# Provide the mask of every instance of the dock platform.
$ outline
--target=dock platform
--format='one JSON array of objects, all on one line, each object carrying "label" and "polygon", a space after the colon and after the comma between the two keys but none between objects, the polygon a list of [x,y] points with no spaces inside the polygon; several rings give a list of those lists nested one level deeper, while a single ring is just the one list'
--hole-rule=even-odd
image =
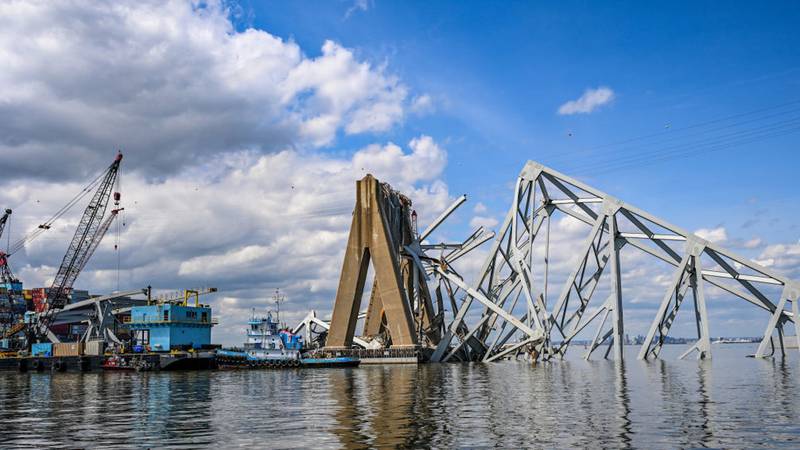
[{"label": "dock platform", "polygon": [[[108,355],[82,355],[80,356],[17,356],[0,358],[0,371],[37,372],[86,372],[103,370],[102,365]],[[208,352],[196,353],[186,353],[133,353],[119,354],[120,357],[133,359],[137,358],[146,361],[153,370],[204,370],[216,368],[214,354]]]}]

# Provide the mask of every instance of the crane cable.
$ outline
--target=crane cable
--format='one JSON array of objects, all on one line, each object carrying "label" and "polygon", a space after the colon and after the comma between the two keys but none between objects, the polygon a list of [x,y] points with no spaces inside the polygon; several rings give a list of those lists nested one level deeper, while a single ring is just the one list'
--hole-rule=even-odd
[{"label": "crane cable", "polygon": [[8,254],[10,247],[11,224],[10,218],[9,216],[6,221],[5,230],[7,243],[6,244],[6,253],[8,256]]},{"label": "crane cable", "polygon": [[7,254],[12,255],[20,250],[43,233],[51,228],[53,223],[65,214],[93,190],[100,182],[107,170],[104,170],[61,208],[49,218],[35,229],[14,243],[8,250]]},{"label": "crane cable", "polygon": [[[121,291],[120,290],[120,267],[121,263],[120,248],[120,232],[121,234],[120,220],[117,220],[116,227],[116,234],[115,239],[114,250],[116,253],[117,265],[116,270],[117,292]],[[121,188],[122,168],[120,167],[117,174],[115,192],[121,192]],[[124,225],[124,209],[119,213],[123,214],[122,220]],[[118,208],[118,201],[115,201],[115,208]]]}]

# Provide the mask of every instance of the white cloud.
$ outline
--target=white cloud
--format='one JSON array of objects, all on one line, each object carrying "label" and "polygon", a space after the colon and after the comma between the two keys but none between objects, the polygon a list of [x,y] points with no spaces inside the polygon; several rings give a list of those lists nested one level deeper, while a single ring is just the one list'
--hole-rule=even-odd
[{"label": "white cloud", "polygon": [[348,9],[345,14],[345,19],[350,18],[355,12],[360,11],[368,11],[372,4],[372,0],[354,0],[352,5]]},{"label": "white cloud", "polygon": [[[420,226],[424,226],[453,201],[446,184],[440,179],[446,160],[446,152],[429,136],[413,139],[405,150],[394,144],[368,146],[348,158],[289,151],[266,155],[246,153],[220,155],[215,176],[197,177],[198,168],[188,168],[161,182],[148,181],[139,174],[127,174],[122,186],[125,215],[120,248],[122,289],[148,286],[169,290],[198,286],[219,286],[221,297],[208,299],[222,319],[215,333],[215,339],[230,344],[239,343],[241,327],[252,307],[266,308],[270,291],[279,286],[288,296],[285,319],[292,323],[313,307],[325,315],[332,306],[346,242],[355,194],[355,181],[369,171],[411,197],[420,216]],[[0,186],[0,204],[22,203],[13,213],[12,242],[66,202],[82,186],[78,183],[39,182],[20,184],[11,181]],[[12,267],[28,287],[44,286],[53,275],[76,224],[80,208],[76,208],[49,231],[12,258]],[[107,236],[75,287],[88,288],[99,294],[116,288],[116,255],[113,236]]]},{"label": "white cloud", "polygon": [[797,243],[768,245],[760,254],[756,261],[765,266],[776,269],[789,276],[795,278],[800,278],[800,240]]},{"label": "white cloud", "polygon": [[599,87],[595,89],[588,89],[576,100],[569,101],[560,106],[558,110],[558,115],[571,115],[581,113],[590,113],[599,107],[612,101],[615,95],[612,89],[605,87]]},{"label": "white cloud", "polygon": [[702,238],[711,242],[717,243],[721,243],[727,241],[727,230],[723,227],[716,227],[718,228],[708,229],[704,228],[696,230],[694,234]]},{"label": "white cloud", "polygon": [[447,163],[447,154],[434,141],[431,137],[423,135],[410,141],[409,146],[412,150],[411,154],[404,153],[400,147],[392,143],[386,144],[385,146],[371,145],[357,152],[353,158],[353,164],[358,167],[370,172],[378,178],[396,177],[402,182],[409,185],[419,181],[431,180],[441,174]]},{"label": "white cloud", "polygon": [[298,96],[306,92],[314,94],[300,103],[311,113],[302,119],[318,122],[323,126],[316,124],[308,131],[317,145],[327,144],[333,139],[338,126],[343,125],[347,133],[354,134],[372,131],[385,131],[403,118],[403,103],[406,97],[406,88],[394,77],[386,76],[382,70],[374,70],[369,64],[356,61],[352,52],[331,41],[326,41],[322,48],[322,56],[315,59],[306,59],[288,73],[283,85],[286,90],[284,102],[298,102]]},{"label": "white cloud", "polygon": [[751,239],[746,241],[742,244],[743,247],[747,249],[752,249],[760,247],[763,243],[761,239],[757,237],[755,237]]},{"label": "white cloud", "polygon": [[486,228],[487,230],[491,230],[499,224],[498,220],[492,217],[478,216],[474,216],[470,221],[470,227],[474,229],[482,226]]},{"label": "white cloud", "polygon": [[473,212],[477,214],[482,214],[486,212],[488,208],[481,202],[477,202],[479,203],[476,203],[473,209]]},{"label": "white cloud", "polygon": [[384,132],[403,120],[408,104],[407,88],[384,68],[357,59],[352,50],[326,40],[318,57],[307,57],[298,45],[257,29],[235,30],[223,2],[212,2],[202,8],[191,2],[145,0],[134,2],[3,2],[0,6],[0,122],[0,165],[12,176],[84,178],[90,167],[99,167],[116,148],[137,157],[128,159],[126,167],[146,170],[151,177],[162,177],[197,161],[208,160],[218,153],[251,150],[269,153],[292,147],[330,146],[339,131],[349,134]]},{"label": "white cloud", "polygon": [[410,110],[416,114],[421,115],[427,114],[433,112],[434,108],[433,101],[429,94],[423,94],[416,97],[412,100]]},{"label": "white cloud", "polygon": [[[410,101],[407,87],[383,66],[359,59],[354,52],[333,41],[323,42],[320,55],[309,58],[297,44],[256,29],[236,30],[222,1],[201,5],[192,2],[143,0],[138,2],[0,3],[0,163],[6,176],[0,182],[0,204],[14,206],[12,241],[36,226],[82,188],[87,176],[108,165],[119,147],[124,153],[122,184],[124,216],[120,218],[121,244],[118,255],[107,236],[75,286],[101,293],[117,288],[116,257],[121,257],[120,289],[139,288],[151,284],[160,290],[212,285],[222,289],[219,298],[209,299],[223,323],[215,331],[215,339],[228,344],[241,342],[240,329],[251,307],[266,308],[271,290],[279,286],[287,293],[286,321],[299,320],[309,308],[329,311],[335,293],[354,200],[355,181],[369,172],[411,197],[422,227],[453,201],[441,177],[448,155],[430,136],[420,135],[405,147],[392,143],[368,145],[346,158],[341,151],[328,156],[315,150],[335,143],[338,134],[379,134],[401,124],[408,110],[424,106],[425,100]],[[48,284],[78,221],[79,207],[59,220],[47,233],[13,256],[12,266],[29,288]]]}]

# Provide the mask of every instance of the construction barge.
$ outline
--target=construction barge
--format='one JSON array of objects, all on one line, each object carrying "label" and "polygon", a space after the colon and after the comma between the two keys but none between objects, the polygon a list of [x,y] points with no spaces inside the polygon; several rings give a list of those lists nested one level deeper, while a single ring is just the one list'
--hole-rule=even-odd
[{"label": "construction barge", "polygon": [[[380,285],[392,287],[381,294],[373,292],[365,324],[370,343],[352,336],[356,317],[341,314],[346,310],[358,311],[358,304],[348,304],[347,294],[338,291],[331,324],[324,327],[330,331],[328,342],[312,345],[310,325],[306,331],[306,343],[293,331],[279,326],[280,298],[276,290],[276,321],[268,316],[252,319],[244,348],[221,349],[211,344],[211,329],[216,323],[209,305],[200,304],[199,296],[217,290],[185,290],[182,295],[153,300],[150,288],[95,297],[72,286],[123,209],[117,180],[123,154],[117,153],[111,165],[56,214],[0,254],[0,370],[40,371],[93,370],[152,370],[234,368],[320,367],[355,366],[361,363],[414,363],[428,361],[442,326],[431,308],[431,298],[425,284],[425,269],[413,265],[409,255],[399,252],[401,242],[417,249],[425,236],[416,232],[416,213],[411,211],[411,201],[370,176],[359,182],[360,189],[372,192],[370,206],[358,212],[354,221],[380,209],[376,202],[389,202],[403,222],[392,222],[392,239],[359,243],[366,247],[388,252],[393,257],[380,266],[376,280],[385,278]],[[65,211],[93,192],[50,287],[27,289],[11,270],[9,257],[50,228]],[[385,277],[387,268],[393,268],[395,273],[413,273],[413,278],[421,280],[413,295],[393,296],[392,278]],[[405,323],[398,322],[397,306],[411,298],[420,300],[415,311],[404,311]],[[7,208],[0,217],[0,238],[13,210]],[[376,198],[378,191],[388,191],[389,198]],[[346,262],[341,277],[349,273]],[[363,283],[356,291],[363,291]]]},{"label": "construction barge", "polygon": [[[220,369],[279,369],[309,367],[356,367],[361,361],[353,355],[319,355],[304,352],[303,338],[286,329],[281,329],[270,313],[262,317],[253,316],[248,323],[247,338],[243,348],[222,349],[219,345],[211,345],[211,328],[217,323],[212,317],[211,306],[199,303],[199,295],[217,291],[212,288],[204,291],[185,291],[182,298],[169,301],[158,301],[131,307],[129,319],[125,325],[130,335],[129,346],[107,350],[105,341],[98,340],[86,342],[54,343],[45,342],[32,344],[29,351],[0,353],[0,370],[14,370],[22,372],[111,371],[203,370]],[[194,303],[188,301],[193,297]]]},{"label": "construction barge", "polygon": [[175,354],[160,354],[156,353],[140,354],[135,353],[107,355],[52,356],[22,356],[0,357],[0,371],[37,372],[86,372],[110,369],[106,364],[109,358],[122,358],[135,363],[118,367],[117,370],[151,371],[156,370],[206,370],[216,368],[215,361],[213,353],[186,353]]},{"label": "construction barge", "polygon": [[0,371],[33,372],[45,373],[64,372],[125,371],[141,372],[146,371],[211,370],[246,369],[285,369],[357,367],[361,361],[356,357],[316,357],[302,358],[290,363],[283,361],[263,360],[250,360],[232,367],[229,357],[218,359],[216,352],[200,353],[160,354],[156,353],[140,354],[135,353],[123,354],[67,356],[60,357],[26,356],[0,357]]}]

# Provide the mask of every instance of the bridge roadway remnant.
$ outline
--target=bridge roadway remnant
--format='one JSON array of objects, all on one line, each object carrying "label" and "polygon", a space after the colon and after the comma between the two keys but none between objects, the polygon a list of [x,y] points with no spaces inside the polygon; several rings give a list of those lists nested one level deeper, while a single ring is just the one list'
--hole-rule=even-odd
[{"label": "bridge roadway remnant", "polygon": [[[528,161],[517,178],[510,209],[496,234],[480,228],[460,244],[430,244],[425,240],[467,197],[462,196],[423,232],[417,235],[411,201],[369,175],[357,183],[357,201],[327,343],[328,350],[344,351],[352,347],[367,270],[371,257],[376,270],[363,335],[354,345],[375,349],[425,349],[424,358],[433,362],[456,361],[491,361],[522,354],[533,360],[562,359],[575,339],[593,323],[595,328],[584,356],[587,360],[601,347],[604,356],[622,360],[626,338],[623,312],[625,287],[652,283],[654,263],[672,268],[668,284],[638,353],[638,359],[657,359],[686,298],[692,297],[692,317],[698,338],[681,354],[681,359],[695,352],[698,358],[712,357],[706,292],[711,292],[716,302],[743,301],[766,313],[766,328],[755,357],[766,357],[778,350],[785,355],[785,327],[792,324],[800,348],[799,282],[539,163]],[[551,226],[566,218],[571,222],[566,244],[570,255],[577,249],[577,257],[568,274],[555,274],[551,245],[565,246],[565,239],[556,240]],[[491,239],[492,244],[475,280],[467,284],[452,263]],[[305,322],[307,332],[322,321],[314,315]],[[548,288],[556,277],[566,278],[558,291]],[[581,224],[588,232],[574,240]],[[441,257],[427,255],[429,250],[439,250]],[[436,282],[433,297],[428,286]],[[624,273],[626,267],[640,269]]]},{"label": "bridge roadway remnant", "polygon": [[[436,266],[446,266],[494,236],[481,228],[465,241],[457,244],[433,244],[423,243],[440,224],[457,208],[466,201],[466,196],[460,197],[420,234],[417,229],[416,214],[409,198],[380,182],[370,174],[356,182],[357,195],[349,237],[332,316],[329,327],[325,350],[340,352],[349,352],[357,338],[369,350],[387,349],[383,353],[389,358],[411,354],[423,359],[427,358],[439,342],[444,331],[444,304],[441,286],[435,289],[435,303],[428,285]],[[370,262],[375,270],[369,302],[364,318],[364,337],[354,338]],[[313,316],[307,321],[306,331],[318,322]],[[436,258],[427,253],[433,249],[443,253]]]}]

